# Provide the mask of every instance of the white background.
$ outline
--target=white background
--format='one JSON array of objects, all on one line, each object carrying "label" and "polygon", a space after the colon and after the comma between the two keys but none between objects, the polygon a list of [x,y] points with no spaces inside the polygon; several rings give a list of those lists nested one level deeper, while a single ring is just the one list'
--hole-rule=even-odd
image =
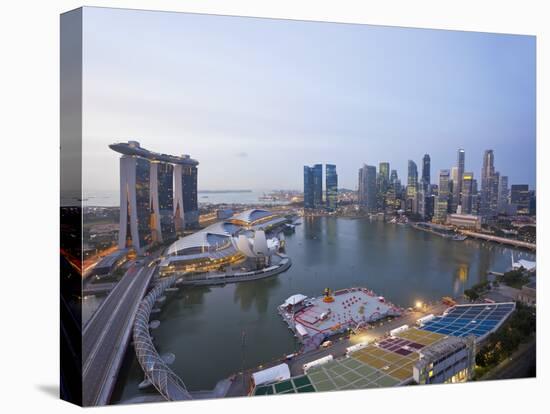
[{"label": "white background", "polygon": [[27,2],[13,0],[2,4],[0,15],[0,152],[1,160],[0,235],[1,251],[0,284],[1,328],[0,379],[0,406],[3,413],[20,412],[62,413],[77,411],[77,407],[58,400],[58,317],[59,109],[59,14],[82,5],[106,6],[268,17],[348,22],[401,26],[498,32],[537,35],[537,120],[538,276],[538,378],[534,380],[514,380],[446,386],[407,387],[393,389],[319,393],[306,395],[231,399],[196,402],[151,404],[106,408],[121,413],[198,411],[251,412],[279,413],[283,410],[329,412],[367,412],[375,410],[410,412],[513,412],[546,410],[543,391],[550,389],[548,359],[548,320],[546,298],[547,241],[548,221],[546,214],[548,203],[548,135],[550,52],[549,11],[545,10],[546,1],[473,1],[411,0],[375,2],[274,0],[176,1],[72,1],[54,0]]}]

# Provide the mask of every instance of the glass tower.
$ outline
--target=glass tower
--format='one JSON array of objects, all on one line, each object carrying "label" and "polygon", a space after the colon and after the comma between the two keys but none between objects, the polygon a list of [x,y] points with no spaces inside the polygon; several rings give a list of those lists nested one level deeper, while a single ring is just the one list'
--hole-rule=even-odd
[{"label": "glass tower", "polygon": [[335,211],[337,207],[338,187],[338,176],[336,170],[336,165],[330,164],[326,164],[326,175],[325,179],[326,195],[326,208],[331,211]]},{"label": "glass tower", "polygon": [[158,163],[158,188],[159,206],[160,224],[163,237],[169,239],[175,237],[175,230],[173,210],[174,206],[173,172],[173,165],[166,163]]},{"label": "glass tower", "polygon": [[144,247],[150,244],[152,240],[150,221],[151,210],[150,207],[150,197],[149,193],[150,189],[150,163],[147,159],[136,157],[135,183],[136,205],[137,226],[138,230],[139,244],[140,247]]},{"label": "glass tower", "polygon": [[377,175],[375,166],[364,165],[359,171],[359,204],[364,207],[365,207],[368,212],[375,212],[377,205]]}]

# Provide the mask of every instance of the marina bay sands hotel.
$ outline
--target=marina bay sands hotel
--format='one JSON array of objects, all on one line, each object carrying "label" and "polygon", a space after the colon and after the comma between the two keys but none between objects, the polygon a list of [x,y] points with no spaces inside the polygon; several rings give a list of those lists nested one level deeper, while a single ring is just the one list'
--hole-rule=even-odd
[{"label": "marina bay sands hotel", "polygon": [[125,143],[117,143],[109,145],[111,149],[121,154],[120,161],[120,216],[119,249],[131,247],[139,254],[152,243],[173,239],[185,229],[197,227],[199,218],[197,192],[197,162],[188,155],[176,156],[152,152],[140,146],[139,142],[131,141]]}]

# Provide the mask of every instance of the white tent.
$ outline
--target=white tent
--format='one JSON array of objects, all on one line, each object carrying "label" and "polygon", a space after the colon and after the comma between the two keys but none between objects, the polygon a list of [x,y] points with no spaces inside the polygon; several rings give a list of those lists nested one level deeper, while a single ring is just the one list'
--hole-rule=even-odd
[{"label": "white tent", "polygon": [[290,371],[288,366],[286,363],[282,363],[282,364],[263,370],[253,373],[252,376],[255,386],[257,386],[268,383],[284,380],[290,378]]},{"label": "white tent", "polygon": [[301,302],[307,298],[305,295],[301,294],[296,294],[286,299],[285,303],[282,306],[295,305]]}]

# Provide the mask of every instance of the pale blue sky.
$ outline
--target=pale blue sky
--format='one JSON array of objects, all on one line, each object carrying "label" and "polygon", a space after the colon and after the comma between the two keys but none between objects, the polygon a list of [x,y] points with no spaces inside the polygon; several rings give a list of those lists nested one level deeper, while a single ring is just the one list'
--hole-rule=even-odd
[{"label": "pale blue sky", "polygon": [[510,183],[535,183],[535,37],[386,27],[93,8],[84,9],[84,186],[90,190],[118,190],[118,155],[107,148],[108,143],[136,139],[146,148],[167,153],[187,153],[199,161],[199,189],[249,188],[253,189],[302,188],[303,164],[336,163],[341,187],[356,188],[357,170],[364,163],[377,165],[386,160],[405,183],[408,158],[415,160],[420,170],[423,153],[431,154],[433,183],[439,169],[453,167],[459,146],[466,150],[466,169],[479,177],[484,149],[494,149],[496,170],[510,177]]}]

